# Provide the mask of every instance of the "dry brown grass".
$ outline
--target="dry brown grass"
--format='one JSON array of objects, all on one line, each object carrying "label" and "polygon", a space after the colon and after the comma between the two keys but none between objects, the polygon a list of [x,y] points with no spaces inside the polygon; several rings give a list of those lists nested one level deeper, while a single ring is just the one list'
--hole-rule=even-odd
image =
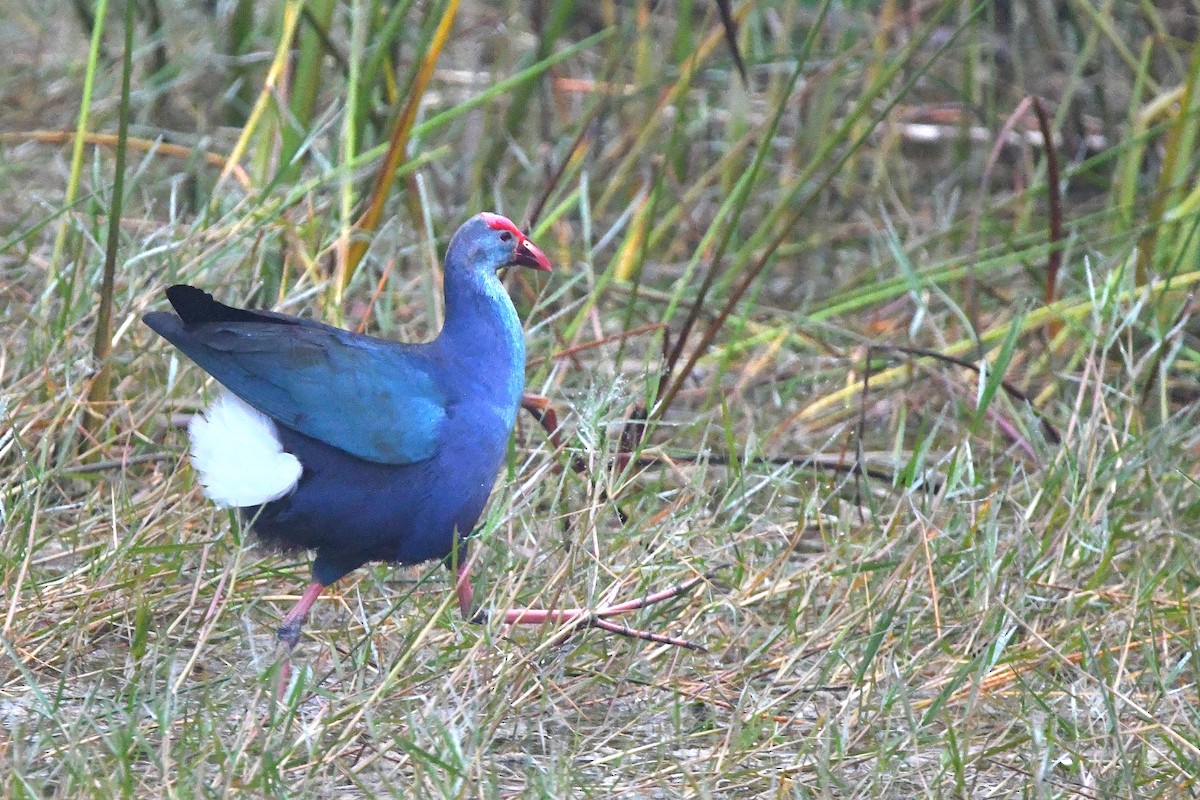
[{"label": "dry brown grass", "polygon": [[[394,796],[431,797],[1192,796],[1200,755],[1195,668],[1198,522],[1194,215],[1188,194],[1196,182],[1194,77],[1196,10],[1184,4],[1016,4],[1012,25],[997,16],[1008,4],[933,3],[840,11],[824,19],[795,92],[784,89],[817,13],[805,3],[739,5],[753,85],[739,87],[708,9],[684,4],[620,8],[615,28],[539,82],[520,83],[452,121],[436,116],[519,70],[535,39],[521,5],[468,4],[431,84],[414,139],[420,162],[339,307],[328,281],[374,162],[344,150],[345,77],[331,58],[299,174],[272,184],[278,131],[267,126],[243,166],[252,192],[217,177],[203,159],[132,144],[114,314],[114,392],[97,439],[84,424],[113,159],[108,144],[86,150],[80,202],[64,209],[70,151],[29,130],[72,131],[87,43],[77,21],[34,6],[0,2],[9,68],[0,83],[0,523],[0,763],[5,797]],[[261,552],[201,496],[186,462],[180,422],[204,400],[201,372],[173,354],[137,321],[176,280],[406,339],[435,328],[438,279],[431,267],[446,232],[480,206],[524,214],[546,195],[538,239],[560,268],[544,288],[512,284],[528,328],[531,388],[552,396],[566,421],[566,453],[524,419],[476,546],[487,604],[602,605],[729,565],[711,584],[629,621],[704,642],[701,654],[601,634],[465,624],[443,569],[363,568],[322,596],[295,657],[299,680],[283,708],[270,701],[274,627],[307,578],[305,559]],[[155,84],[139,60],[132,135],[224,157],[242,133],[211,106],[227,85],[219,24],[192,4],[161,2],[174,79]],[[717,253],[724,254],[685,351],[714,334],[627,469],[615,468],[628,415],[656,395],[667,329],[676,338]],[[1044,152],[1034,123],[1008,116],[1029,93],[1050,97],[1063,180],[1063,269],[1052,297],[1045,297],[1048,215]],[[378,28],[351,29],[362,3],[335,6],[341,57],[368,52]],[[99,67],[93,132],[115,131],[117,60]],[[423,9],[402,35],[400,79],[430,35]],[[553,51],[592,34],[603,19],[574,19],[550,36]],[[360,153],[382,146],[388,103],[367,112]],[[253,50],[272,53],[274,24],[260,14]],[[712,45],[687,83],[687,47]],[[505,113],[523,101],[522,124],[507,132]]]}]

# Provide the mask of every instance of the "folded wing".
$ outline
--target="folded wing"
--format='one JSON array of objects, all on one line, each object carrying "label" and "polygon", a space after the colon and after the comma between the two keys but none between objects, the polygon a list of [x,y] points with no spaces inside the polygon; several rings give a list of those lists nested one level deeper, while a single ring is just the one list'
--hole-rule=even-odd
[{"label": "folded wing", "polygon": [[225,306],[195,287],[175,286],[166,292],[178,315],[159,311],[145,316],[145,322],[246,403],[287,427],[368,461],[390,464],[414,463],[430,458],[440,444],[447,403],[433,377],[433,366],[418,345],[403,345],[373,339],[314,322],[266,312],[257,312]]}]

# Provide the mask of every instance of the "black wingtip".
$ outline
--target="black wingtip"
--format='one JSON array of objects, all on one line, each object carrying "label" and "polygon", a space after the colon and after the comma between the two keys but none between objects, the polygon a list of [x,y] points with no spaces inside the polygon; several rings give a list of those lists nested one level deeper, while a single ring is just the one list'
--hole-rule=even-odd
[{"label": "black wingtip", "polygon": [[262,321],[261,315],[251,311],[225,305],[215,300],[212,295],[198,288],[184,284],[170,286],[166,291],[166,295],[173,308],[186,325],[190,325],[211,322],[251,322]]},{"label": "black wingtip", "polygon": [[165,294],[172,305],[178,309],[180,304],[186,305],[190,303],[198,301],[203,302],[215,302],[211,295],[198,288],[185,284],[177,284],[169,287],[165,290]]},{"label": "black wingtip", "polygon": [[211,320],[213,306],[218,304],[211,294],[192,286],[184,284],[177,284],[166,289],[166,297],[178,315],[184,322],[190,324]]}]

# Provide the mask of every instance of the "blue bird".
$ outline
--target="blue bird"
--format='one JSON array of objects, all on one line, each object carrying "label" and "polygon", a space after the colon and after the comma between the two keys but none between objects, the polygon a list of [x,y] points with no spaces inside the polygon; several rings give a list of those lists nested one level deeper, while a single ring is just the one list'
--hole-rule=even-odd
[{"label": "blue bird", "polygon": [[[282,314],[228,307],[198,288],[177,284],[165,292],[175,312],[149,312],[143,321],[224,386],[225,392],[189,425],[192,463],[208,496],[217,504],[235,508],[261,539],[280,548],[315,550],[311,583],[277,630],[281,654],[291,653],[310,609],[324,588],[370,561],[415,564],[439,558],[453,564],[460,609],[466,618],[480,622],[486,615],[473,613],[466,543],[488,500],[524,396],[525,345],[518,315],[496,272],[511,265],[550,271],[550,261],[508,218],[484,212],[463,223],[450,242],[444,268],[445,321],[440,333],[426,344],[395,343]],[[576,622],[655,641],[692,647],[691,643],[614,624],[607,617],[676,596],[695,581],[604,609],[509,609],[502,618],[508,623]]]}]

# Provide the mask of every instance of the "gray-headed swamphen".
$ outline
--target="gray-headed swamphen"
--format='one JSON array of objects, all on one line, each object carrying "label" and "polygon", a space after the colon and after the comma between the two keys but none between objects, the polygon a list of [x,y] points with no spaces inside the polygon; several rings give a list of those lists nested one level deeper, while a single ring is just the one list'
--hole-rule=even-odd
[{"label": "gray-headed swamphen", "polygon": [[[444,271],[445,323],[437,338],[422,344],[394,343],[283,314],[226,307],[198,288],[177,284],[166,291],[175,312],[148,313],[143,320],[224,386],[226,391],[190,424],[191,459],[208,496],[218,504],[235,507],[261,539],[281,547],[314,549],[313,580],[278,629],[281,656],[291,652],[312,605],[325,587],[370,561],[412,564],[438,559],[455,561],[457,595],[463,616],[480,622],[486,615],[473,612],[466,542],[484,508],[505,453],[523,396],[525,360],[523,333],[516,311],[496,272],[512,265],[550,271],[549,260],[509,219],[484,212],[463,223],[449,244]],[[606,618],[678,595],[698,579],[633,601],[598,609],[510,609],[502,616],[505,623],[577,622],[662,643],[691,646],[690,642],[630,629]]]}]

